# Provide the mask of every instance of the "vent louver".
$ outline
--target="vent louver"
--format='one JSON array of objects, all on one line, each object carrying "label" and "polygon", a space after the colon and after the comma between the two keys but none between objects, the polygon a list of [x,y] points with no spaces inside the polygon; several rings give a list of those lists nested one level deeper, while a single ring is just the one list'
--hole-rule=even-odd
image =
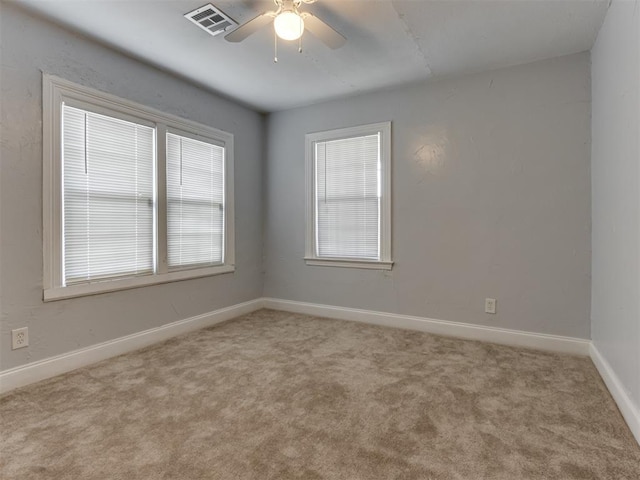
[{"label": "vent louver", "polygon": [[185,19],[186,18],[213,36],[220,34],[238,25],[238,23],[236,22],[212,4],[207,4],[199,8],[184,15]]}]

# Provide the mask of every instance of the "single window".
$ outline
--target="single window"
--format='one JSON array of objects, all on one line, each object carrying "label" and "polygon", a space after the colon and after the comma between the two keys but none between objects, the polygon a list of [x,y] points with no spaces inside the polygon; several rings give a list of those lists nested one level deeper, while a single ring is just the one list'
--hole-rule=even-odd
[{"label": "single window", "polygon": [[306,261],[311,265],[332,265],[362,268],[391,269],[391,256],[390,227],[390,122],[306,135],[308,180],[308,211]]},{"label": "single window", "polygon": [[52,300],[125,289],[234,271],[233,184],[233,135],[161,112],[45,74],[43,80],[44,142],[44,300]]},{"label": "single window", "polygon": [[222,264],[224,256],[224,148],[220,146],[171,133],[167,133],[167,196],[168,206],[167,215],[168,265],[169,269]]}]

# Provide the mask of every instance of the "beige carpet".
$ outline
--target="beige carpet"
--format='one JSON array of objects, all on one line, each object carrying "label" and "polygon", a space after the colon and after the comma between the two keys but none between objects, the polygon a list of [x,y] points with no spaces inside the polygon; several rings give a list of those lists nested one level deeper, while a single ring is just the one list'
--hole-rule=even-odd
[{"label": "beige carpet", "polygon": [[263,310],[235,320],[13,392],[0,399],[1,424],[0,477],[4,479],[129,479],[341,479],[595,479],[636,480],[640,478],[640,450],[589,359],[432,336],[420,333]]}]

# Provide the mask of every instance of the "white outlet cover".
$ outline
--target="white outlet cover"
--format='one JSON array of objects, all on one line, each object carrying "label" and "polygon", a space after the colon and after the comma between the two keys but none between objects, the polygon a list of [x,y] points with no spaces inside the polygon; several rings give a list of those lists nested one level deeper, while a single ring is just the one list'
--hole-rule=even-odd
[{"label": "white outlet cover", "polygon": [[485,313],[495,314],[496,312],[496,299],[490,298],[486,298],[485,301]]},{"label": "white outlet cover", "polygon": [[12,330],[12,348],[13,350],[26,347],[29,345],[28,328],[26,327],[21,328]]}]

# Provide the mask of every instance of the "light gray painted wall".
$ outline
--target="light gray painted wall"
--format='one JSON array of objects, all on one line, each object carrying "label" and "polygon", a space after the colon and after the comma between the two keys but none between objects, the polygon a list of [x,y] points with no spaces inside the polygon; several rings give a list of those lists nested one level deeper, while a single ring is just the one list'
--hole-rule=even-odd
[{"label": "light gray painted wall", "polygon": [[[1,155],[1,220],[0,268],[1,300],[0,371],[9,368],[259,297],[262,292],[262,237],[261,224],[263,119],[259,114],[220,98],[173,77],[22,12],[14,6],[3,3],[0,22],[2,54],[1,81],[2,128]],[[42,149],[41,70],[89,86],[177,115],[233,133],[235,137],[236,252],[237,271],[230,274],[44,304],[42,300]],[[10,351],[10,329],[28,325],[31,345],[28,349]]]},{"label": "light gray painted wall", "polygon": [[[585,53],[456,79],[401,88],[272,114],[268,126],[265,241],[266,261],[265,296],[404,314],[590,339],[590,97],[589,55]],[[309,266],[303,264],[305,225],[304,137],[306,133],[387,120],[392,120],[393,246],[395,265],[391,272]],[[484,314],[484,297],[498,298],[498,315]]]},{"label": "light gray painted wall", "polygon": [[628,1],[616,1],[611,6],[592,52],[592,86],[593,108],[592,116],[593,230],[592,336],[595,345],[618,376],[636,407],[640,412],[640,2]]}]

